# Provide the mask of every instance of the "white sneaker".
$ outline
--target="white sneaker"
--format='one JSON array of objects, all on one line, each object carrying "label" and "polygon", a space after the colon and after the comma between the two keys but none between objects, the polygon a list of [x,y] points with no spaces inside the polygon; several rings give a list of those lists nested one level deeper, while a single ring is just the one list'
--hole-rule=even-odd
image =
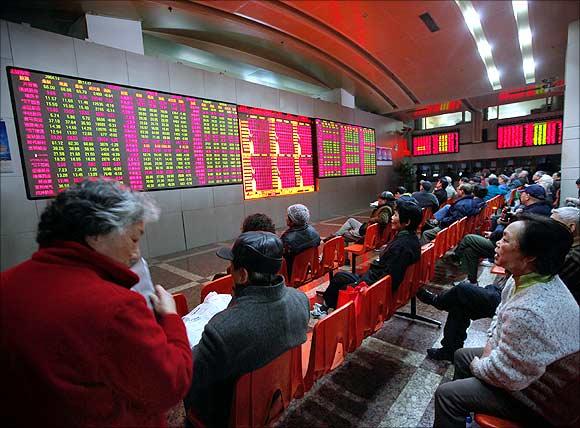
[{"label": "white sneaker", "polygon": [[318,303],[314,303],[314,308],[310,313],[313,318],[317,319],[327,315],[327,313],[326,311],[322,309],[322,305]]},{"label": "white sneaker", "polygon": [[481,261],[480,264],[481,265],[485,267],[491,267],[495,264],[487,259],[485,259]]}]

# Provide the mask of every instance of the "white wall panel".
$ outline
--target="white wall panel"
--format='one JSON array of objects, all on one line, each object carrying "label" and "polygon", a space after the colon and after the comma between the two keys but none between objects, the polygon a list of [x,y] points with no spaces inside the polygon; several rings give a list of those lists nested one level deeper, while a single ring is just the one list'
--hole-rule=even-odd
[{"label": "white wall panel", "polygon": [[22,233],[12,233],[5,235],[0,235],[0,246],[2,256],[0,260],[0,270],[4,271],[9,268],[28,259],[37,249],[38,247],[35,240],[36,236],[36,232],[26,232]]},{"label": "white wall panel", "polygon": [[215,208],[215,216],[214,221],[218,223],[217,232],[217,241],[224,241],[232,239],[236,237],[240,234],[240,228],[244,218],[244,205],[240,203],[240,204],[219,207]]},{"label": "white wall panel", "polygon": [[181,212],[176,212],[164,215],[156,222],[150,223],[146,225],[147,244],[149,251],[149,257],[155,257],[176,252],[185,250],[184,233],[184,226]]},{"label": "white wall panel", "polygon": [[8,84],[8,76],[6,71],[6,67],[12,65],[12,60],[10,59],[1,58],[0,61],[0,118],[5,119],[14,117],[9,87]]},{"label": "white wall panel", "polygon": [[298,99],[298,113],[299,115],[303,115],[309,117],[314,117],[314,101],[316,101],[312,98],[300,95],[297,95]]},{"label": "white wall panel", "polygon": [[73,40],[72,38],[12,23],[8,23],[14,65],[20,67],[29,68],[42,71],[58,73],[68,75],[76,76],[78,72],[76,63]]},{"label": "white wall panel", "polygon": [[213,192],[214,204],[215,207],[243,204],[243,190],[242,185],[228,185],[226,186],[216,186],[212,188]]},{"label": "white wall panel", "polygon": [[1,176],[2,178],[11,176],[15,176],[22,177],[23,175],[17,135],[14,119],[10,117],[5,117],[5,123],[9,144],[12,163],[12,172],[2,173]]},{"label": "white wall panel", "polygon": [[0,189],[2,196],[2,203],[0,206],[0,219],[1,229],[0,233],[4,235],[11,233],[28,232],[35,231],[38,223],[35,202],[27,199],[24,185],[22,177],[3,177],[0,181]]},{"label": "white wall panel", "polygon": [[284,91],[279,91],[280,107],[280,111],[291,114],[296,114],[296,115],[300,114],[298,106],[299,99],[299,95],[292,93]]},{"label": "white wall panel", "polygon": [[197,69],[176,63],[169,63],[170,88],[170,92],[186,95],[190,95],[195,97],[204,98],[205,96],[204,76],[202,70]]},{"label": "white wall panel", "polygon": [[129,83],[127,71],[127,59],[124,51],[93,43],[78,39],[74,39],[74,46],[78,71],[78,76],[90,80],[98,80],[125,85]]},{"label": "white wall panel", "polygon": [[280,99],[279,90],[274,88],[264,86],[260,86],[260,99],[258,105],[262,108],[271,110],[280,111]]},{"label": "white wall panel", "polygon": [[219,221],[215,214],[215,209],[202,209],[204,210],[183,211],[183,222],[185,231],[186,243],[186,248],[188,249],[217,242],[217,227],[220,226]]},{"label": "white wall panel", "polygon": [[211,99],[232,103],[236,103],[236,80],[221,74],[204,71],[205,97]]},{"label": "white wall panel", "polygon": [[8,22],[0,19],[0,58],[12,60],[12,53],[10,43],[10,39],[8,29]]},{"label": "white wall panel", "polygon": [[245,81],[235,80],[235,89],[236,103],[242,105],[260,107],[261,99],[262,95],[261,86],[257,84]]},{"label": "white wall panel", "polygon": [[211,187],[199,187],[201,188],[181,189],[181,195],[182,207],[183,211],[187,211],[214,207],[213,190]]},{"label": "white wall panel", "polygon": [[172,190],[155,191],[147,193],[156,200],[158,204],[161,209],[161,215],[164,216],[170,213],[181,212],[182,210],[181,194],[179,189]]},{"label": "white wall panel", "polygon": [[126,52],[128,71],[129,85],[162,91],[170,92],[169,73],[169,63],[158,59],[136,54],[130,52]]}]

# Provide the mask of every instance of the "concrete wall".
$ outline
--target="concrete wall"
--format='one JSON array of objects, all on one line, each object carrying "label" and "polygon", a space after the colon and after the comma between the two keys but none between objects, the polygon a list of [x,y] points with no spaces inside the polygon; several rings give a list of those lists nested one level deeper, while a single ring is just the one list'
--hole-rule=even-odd
[{"label": "concrete wall", "polygon": [[[383,117],[295,94],[160,60],[0,20],[0,61],[1,71],[0,116],[6,123],[15,172],[0,175],[0,237],[1,243],[0,266],[3,270],[29,257],[35,249],[35,230],[46,200],[27,201],[5,68],[10,65],[184,94],[285,112],[357,124],[375,128],[378,140],[386,139],[388,131],[400,128],[401,123]],[[262,212],[270,215],[278,226],[284,225],[286,206],[302,202],[310,208],[313,220],[328,218],[360,208],[368,207],[368,201],[393,182],[392,167],[380,167],[376,176],[324,179],[319,181],[319,191],[304,195],[244,201],[241,185],[162,191],[151,193],[163,209],[160,221],[147,226],[141,249],[146,257],[154,257],[233,238],[237,235],[243,217],[251,213]]]}]

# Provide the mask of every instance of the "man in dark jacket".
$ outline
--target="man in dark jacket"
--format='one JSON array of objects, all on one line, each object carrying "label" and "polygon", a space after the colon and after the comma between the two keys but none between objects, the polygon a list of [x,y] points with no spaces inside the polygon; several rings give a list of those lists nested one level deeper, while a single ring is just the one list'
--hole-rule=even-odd
[{"label": "man in dark jacket", "polygon": [[288,229],[280,236],[284,246],[284,258],[286,259],[288,276],[291,277],[293,260],[296,255],[309,248],[316,247],[320,244],[320,235],[308,222],[310,218],[310,214],[308,208],[301,204],[295,204],[287,207],[287,223]]},{"label": "man in dark jacket", "polygon": [[416,199],[419,204],[420,208],[432,208],[432,212],[437,211],[439,207],[439,203],[437,199],[434,194],[430,193],[432,188],[432,183],[423,179],[420,183],[420,191],[412,193],[412,196]]},{"label": "man in dark jacket", "polygon": [[391,221],[393,229],[398,231],[396,237],[383,251],[378,259],[372,262],[368,271],[362,276],[346,272],[339,272],[333,277],[324,293],[324,304],[316,306],[313,312],[314,317],[325,314],[328,308],[335,308],[337,303],[339,291],[346,288],[350,284],[354,284],[363,281],[370,285],[387,275],[391,275],[392,281],[392,288],[393,294],[403,280],[406,271],[408,267],[419,260],[421,252],[416,230],[421,221],[421,209],[415,201],[409,200],[399,200],[396,205],[394,214]]},{"label": "man in dark jacket", "polygon": [[457,190],[458,196],[459,197],[453,205],[452,204],[444,217],[438,222],[438,226],[424,232],[423,232],[421,244],[425,244],[433,240],[439,231],[464,217],[469,217],[477,214],[481,208],[477,200],[474,200],[473,191],[473,186],[465,183],[459,186]]},{"label": "man in dark jacket", "polygon": [[447,188],[449,184],[447,180],[448,179],[441,177],[437,182],[435,188],[434,195],[437,199],[440,206],[446,202],[448,198]]},{"label": "man in dark jacket", "polygon": [[193,424],[208,427],[228,427],[230,409],[236,381],[242,375],[264,366],[285,352],[305,342],[309,318],[309,301],[305,294],[285,285],[283,277],[276,274],[281,266],[283,254],[283,244],[276,235],[268,232],[254,231],[242,233],[231,248],[223,247],[217,252],[217,256],[232,261],[230,265],[235,286],[234,296],[228,308],[214,316],[206,326],[199,344],[193,350],[194,369],[192,385],[185,399],[185,406],[188,411],[188,417]]}]

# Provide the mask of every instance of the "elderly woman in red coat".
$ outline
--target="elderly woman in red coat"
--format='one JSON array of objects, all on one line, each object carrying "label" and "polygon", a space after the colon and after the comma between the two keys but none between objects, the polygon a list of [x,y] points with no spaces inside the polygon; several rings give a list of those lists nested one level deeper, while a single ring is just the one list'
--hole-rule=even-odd
[{"label": "elderly woman in red coat", "polygon": [[143,297],[130,289],[139,279],[128,267],[139,255],[139,242],[145,222],[158,219],[158,209],[145,194],[134,192],[115,182],[99,179],[80,183],[60,193],[42,214],[37,235],[39,248],[29,260],[2,273],[0,291],[1,313],[0,364],[3,389],[6,393],[1,405],[2,420],[8,426],[30,426],[38,423],[44,426],[166,426],[165,412],[180,401],[187,392],[192,377],[192,357],[184,326],[176,311],[172,296],[159,285],[151,297],[155,314],[149,310]]}]

